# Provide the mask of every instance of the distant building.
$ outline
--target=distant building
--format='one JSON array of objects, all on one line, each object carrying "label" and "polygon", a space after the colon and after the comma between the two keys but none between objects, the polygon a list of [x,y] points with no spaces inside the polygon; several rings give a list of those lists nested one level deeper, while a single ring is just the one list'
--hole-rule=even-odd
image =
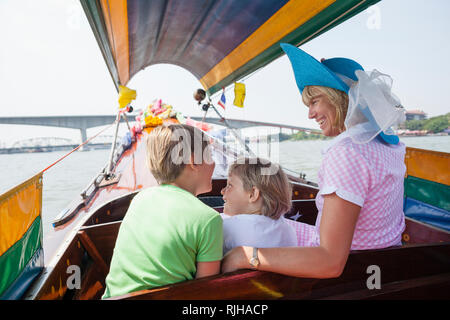
[{"label": "distant building", "polygon": [[406,119],[407,121],[412,120],[422,120],[426,119],[427,115],[423,111],[419,110],[409,110],[411,111],[406,111]]}]

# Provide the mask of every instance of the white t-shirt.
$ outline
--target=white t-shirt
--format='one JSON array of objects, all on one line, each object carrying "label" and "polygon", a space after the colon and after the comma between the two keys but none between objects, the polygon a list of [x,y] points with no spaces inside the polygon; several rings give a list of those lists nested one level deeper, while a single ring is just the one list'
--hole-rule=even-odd
[{"label": "white t-shirt", "polygon": [[223,231],[224,241],[223,254],[235,247],[240,246],[248,246],[260,248],[279,247],[288,247],[297,245],[297,239],[295,229],[284,221],[286,220],[282,218],[275,220],[268,217],[256,214],[239,214],[232,217],[222,213],[223,223]]}]

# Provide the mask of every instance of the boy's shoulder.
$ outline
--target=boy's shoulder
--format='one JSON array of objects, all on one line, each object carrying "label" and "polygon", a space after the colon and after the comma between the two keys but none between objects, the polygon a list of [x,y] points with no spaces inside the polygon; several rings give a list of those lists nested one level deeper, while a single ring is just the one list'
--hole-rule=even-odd
[{"label": "boy's shoulder", "polygon": [[228,216],[224,214],[220,216],[222,216],[224,225],[229,228],[234,228],[238,226],[245,229],[249,226],[258,225],[262,226],[263,225],[270,225],[276,223],[276,221],[266,216],[261,215],[257,214],[237,214],[232,216]]},{"label": "boy's shoulder", "polygon": [[138,192],[138,193],[133,200],[141,201],[143,200],[154,199],[152,200],[158,199],[167,198],[175,200],[181,200],[185,199],[192,200],[191,198],[196,198],[186,190],[170,185],[159,185],[145,188]]},{"label": "boy's shoulder", "polygon": [[251,221],[255,220],[260,221],[276,221],[266,216],[259,214],[236,214],[232,216],[229,216],[225,214],[222,214],[223,218],[225,219],[229,219],[229,221],[243,220],[244,221]]},{"label": "boy's shoulder", "polygon": [[155,206],[163,205],[169,207],[174,207],[181,208],[185,211],[188,211],[194,214],[205,215],[203,214],[212,215],[220,215],[217,211],[207,205],[191,193],[181,188],[171,185],[161,185],[159,186],[150,187],[140,191],[133,200],[140,203],[145,202],[151,202],[153,207]]}]

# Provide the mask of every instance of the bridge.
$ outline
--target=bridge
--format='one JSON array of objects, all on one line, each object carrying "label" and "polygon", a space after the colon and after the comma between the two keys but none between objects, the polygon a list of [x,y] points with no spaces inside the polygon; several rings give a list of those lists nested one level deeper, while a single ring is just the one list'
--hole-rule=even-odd
[{"label": "bridge", "polygon": [[[106,125],[113,123],[116,119],[116,115],[82,115],[78,116],[47,116],[25,117],[0,117],[0,124],[33,125],[44,126],[61,127],[81,130],[81,142],[87,141],[87,136],[86,131],[88,128]],[[34,138],[16,142],[11,148],[0,148],[0,153],[34,152],[51,151],[70,149],[77,147],[78,143],[62,138]],[[240,129],[252,127],[260,127],[264,126],[271,127],[277,127],[281,129],[288,129],[313,133],[319,133],[319,130],[309,128],[273,123],[233,119],[226,119],[229,126],[236,129]],[[203,117],[190,117],[196,121],[204,121],[208,123],[225,126],[224,119],[218,118],[206,117],[204,120]],[[89,144],[90,147],[97,148],[104,148],[111,145],[113,138],[108,141],[98,141],[93,144]],[[128,115],[130,121],[134,121],[135,112]],[[123,117],[120,122],[124,122]]]},{"label": "bridge", "polygon": [[[61,127],[75,129],[79,129],[81,133],[81,141],[83,142],[87,140],[86,130],[89,128],[107,125],[113,123],[116,119],[116,115],[83,115],[79,116],[47,116],[25,117],[0,117],[0,124],[32,125],[41,126]],[[121,122],[123,122],[124,118],[121,118]]]},{"label": "bridge", "polygon": [[[57,137],[38,137],[34,138],[26,139],[14,142],[11,147],[5,148],[0,148],[0,154],[24,153],[45,152],[71,150],[79,146],[79,143],[69,139]],[[100,135],[94,139],[94,140],[87,144],[88,150],[97,149],[109,149],[113,140],[113,136],[109,135]]]},{"label": "bridge", "polygon": [[54,146],[69,145],[73,145],[77,144],[73,140],[65,138],[55,137],[36,137],[38,138],[33,138],[16,141],[11,145],[11,148],[18,148],[35,147]]},{"label": "bridge", "polygon": [[[0,124],[34,125],[41,126],[64,127],[64,128],[79,129],[81,133],[81,141],[83,142],[87,140],[87,136],[86,131],[88,128],[106,125],[113,123],[116,119],[116,115],[81,115],[79,116],[47,116],[25,117],[0,117]],[[296,126],[265,122],[234,119],[226,119],[227,123],[232,127],[236,129],[241,129],[251,127],[262,127],[260,126],[276,127],[280,128],[280,133],[282,128],[313,133],[320,133],[320,130]],[[192,120],[200,121],[204,120],[205,122],[222,126],[226,126],[224,120],[220,118],[207,117],[204,119],[201,117],[191,117]],[[128,114],[129,121],[134,121],[134,117],[137,113]],[[121,118],[121,122],[123,122],[124,118]]]},{"label": "bridge", "polygon": [[[236,129],[240,129],[252,127],[260,127],[264,126],[271,127],[277,127],[281,129],[289,129],[299,131],[303,131],[313,133],[321,133],[321,131],[316,129],[309,128],[283,124],[275,123],[263,122],[246,120],[230,119],[227,118],[226,120],[228,124],[232,127]],[[218,125],[225,126],[224,119],[207,117],[204,120],[204,122],[210,123]],[[204,119],[201,117],[189,117],[192,119],[197,121],[201,121]]]},{"label": "bridge", "polygon": [[[113,123],[116,119],[116,115],[81,115],[79,116],[48,116],[26,117],[0,117],[0,124],[36,125],[41,126],[63,127],[68,128],[77,129],[81,130],[82,142],[87,140],[86,129],[93,127],[101,126]],[[265,122],[234,119],[226,119],[229,125],[236,129],[241,129],[250,127],[265,126],[283,128],[314,133],[320,133],[320,130],[296,126]],[[203,120],[208,123],[225,126],[223,119],[210,117],[207,117]],[[134,116],[137,114],[128,114],[129,121],[134,121]],[[191,117],[191,119],[198,121],[202,121],[203,117]],[[121,122],[124,122],[123,118],[121,118]]]}]

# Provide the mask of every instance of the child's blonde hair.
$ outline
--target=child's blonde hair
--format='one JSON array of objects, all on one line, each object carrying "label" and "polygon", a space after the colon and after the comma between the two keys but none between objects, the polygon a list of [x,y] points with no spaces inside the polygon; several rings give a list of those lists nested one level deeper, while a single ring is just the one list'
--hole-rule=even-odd
[{"label": "child's blonde hair", "polygon": [[[244,190],[251,191],[253,187],[258,188],[263,202],[261,214],[275,220],[279,219],[281,215],[289,211],[291,207],[292,192],[292,188],[286,175],[279,165],[273,164],[270,161],[258,158],[241,158],[231,164],[229,171],[229,175],[234,175],[240,178],[243,183]],[[271,174],[264,174],[263,170],[267,172],[271,168]],[[274,166],[276,170],[273,170]]]},{"label": "child's blonde hair", "polygon": [[165,184],[170,183],[176,180],[183,170],[186,164],[190,162],[192,155],[194,158],[194,164],[202,164],[204,152],[209,143],[203,132],[197,128],[188,125],[180,124],[171,124],[167,126],[159,126],[152,130],[147,138],[147,164],[155,179],[161,184]]},{"label": "child's blonde hair", "polygon": [[330,103],[335,107],[336,111],[336,115],[335,122],[332,126],[342,131],[345,129],[344,123],[348,108],[349,99],[347,94],[345,92],[332,88],[320,86],[306,86],[302,92],[302,97],[303,103],[308,107],[312,99],[322,94],[326,96]]}]

